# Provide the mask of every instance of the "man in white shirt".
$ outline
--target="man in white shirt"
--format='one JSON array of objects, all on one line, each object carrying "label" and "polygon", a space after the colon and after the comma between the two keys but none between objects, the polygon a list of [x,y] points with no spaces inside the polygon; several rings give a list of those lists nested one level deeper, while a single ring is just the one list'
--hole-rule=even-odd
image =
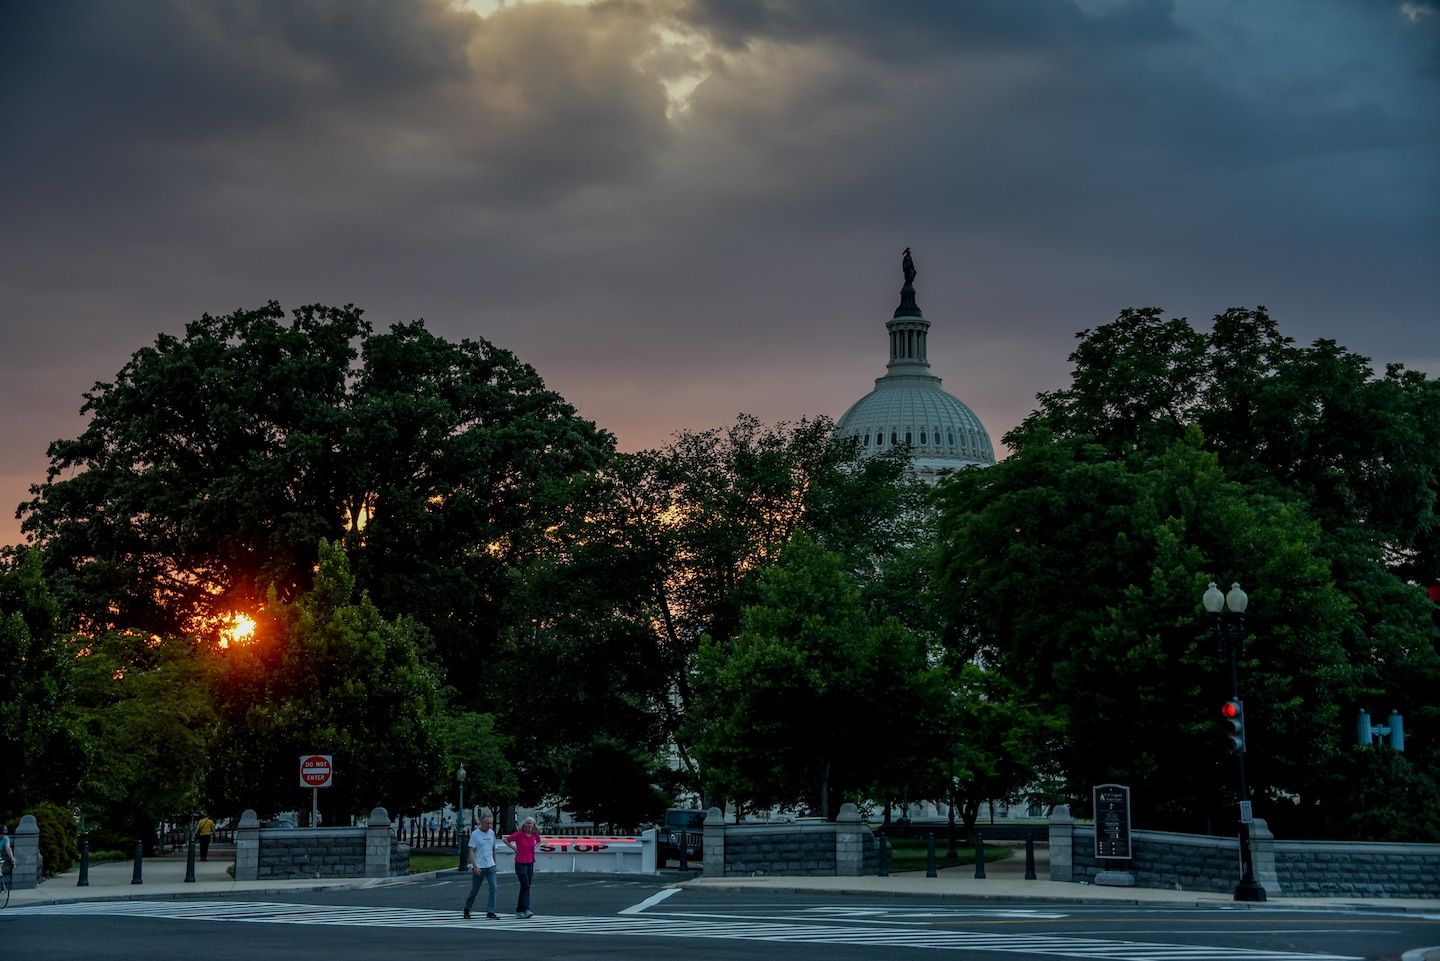
[{"label": "man in white shirt", "polygon": [[470,919],[471,910],[483,879],[488,881],[487,918],[497,919],[495,911],[497,890],[495,852],[496,837],[492,829],[492,817],[483,814],[478,825],[471,833],[468,844],[472,887],[464,908],[464,918]]}]

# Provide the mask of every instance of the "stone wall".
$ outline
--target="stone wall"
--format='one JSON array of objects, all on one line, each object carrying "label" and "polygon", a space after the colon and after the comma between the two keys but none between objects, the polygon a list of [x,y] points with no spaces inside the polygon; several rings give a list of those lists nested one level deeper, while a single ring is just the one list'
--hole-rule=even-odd
[{"label": "stone wall", "polygon": [[314,829],[260,829],[260,858],[258,864],[257,880],[312,878],[357,878],[365,876],[365,828],[318,828]]},{"label": "stone wall", "polygon": [[[1251,854],[1256,879],[1270,896],[1440,897],[1440,845],[1349,842],[1276,841],[1263,820],[1258,819],[1251,825]],[[1138,887],[1232,893],[1240,877],[1238,838],[1134,830],[1131,836],[1132,860],[1099,863],[1094,855],[1094,827],[1076,824],[1062,805],[1050,820],[1050,880],[1094,883],[1097,874],[1104,869],[1129,871]]]},{"label": "stone wall", "polygon": [[804,819],[795,822],[725,824],[720,809],[713,808],[708,812],[704,828],[704,873],[711,877],[778,876],[857,876],[878,874],[879,849],[874,835],[862,821],[854,804],[845,804],[835,822],[824,819]]},{"label": "stone wall", "polygon": [[236,832],[236,880],[258,880],[318,878],[369,878],[399,876],[409,872],[409,850],[398,843],[390,828],[390,818],[385,809],[376,807],[371,813],[366,827],[295,829],[261,828],[254,811],[245,811]]},{"label": "stone wall", "polygon": [[1440,898],[1440,845],[1363,843],[1357,842],[1276,842],[1274,853],[1277,873],[1285,893],[1294,896],[1328,896]]},{"label": "stone wall", "polygon": [[1157,832],[1133,832],[1132,837],[1133,860],[1100,862],[1094,855],[1094,827],[1080,826],[1075,829],[1073,881],[1095,883],[1096,874],[1105,869],[1130,872],[1138,887],[1179,889],[1189,891],[1233,892],[1238,879],[1239,849],[1237,838],[1217,838]]}]

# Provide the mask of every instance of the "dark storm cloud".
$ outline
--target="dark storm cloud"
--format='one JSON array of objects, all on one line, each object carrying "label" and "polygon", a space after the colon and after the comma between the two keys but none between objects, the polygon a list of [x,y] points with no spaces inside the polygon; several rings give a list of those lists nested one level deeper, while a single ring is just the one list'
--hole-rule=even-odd
[{"label": "dark storm cloud", "polygon": [[632,448],[661,442],[672,430],[726,423],[742,408],[769,420],[843,411],[884,369],[884,327],[899,284],[898,250],[915,247],[935,369],[999,437],[1064,376],[1072,331],[1106,321],[1124,306],[1155,303],[1200,319],[1236,304],[1267,302],[1288,334],[1335,337],[1363,352],[1440,369],[1437,184],[1440,169],[1434,4],[1101,0],[962,3],[794,0],[605,0],[584,7],[521,2],[477,12],[437,0],[216,0],[204,3],[87,1],[4,5],[0,18],[0,401],[0,506],[43,476],[45,443],[78,432],[80,392],[115,373],[133,350],[199,314],[264,303],[358,302],[377,325],[422,316],[443,336],[482,336],[518,350],[549,382]]}]

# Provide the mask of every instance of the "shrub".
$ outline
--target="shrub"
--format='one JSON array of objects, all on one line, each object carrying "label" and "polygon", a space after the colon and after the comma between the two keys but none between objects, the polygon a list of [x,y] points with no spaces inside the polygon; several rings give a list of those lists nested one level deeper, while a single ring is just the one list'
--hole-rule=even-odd
[{"label": "shrub", "polygon": [[78,830],[73,816],[67,809],[50,802],[42,802],[33,806],[29,813],[34,815],[39,829],[39,843],[44,875],[50,877],[64,872],[74,864],[78,856]]}]

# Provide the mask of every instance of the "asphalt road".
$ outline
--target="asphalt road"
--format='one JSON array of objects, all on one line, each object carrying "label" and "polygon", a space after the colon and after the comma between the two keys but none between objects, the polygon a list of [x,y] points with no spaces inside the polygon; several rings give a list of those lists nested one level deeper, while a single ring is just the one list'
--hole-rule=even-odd
[{"label": "asphalt road", "polygon": [[[809,895],[737,893],[668,889],[664,879],[540,874],[534,892],[535,917],[521,921],[509,913],[494,921],[460,918],[468,878],[447,875],[428,881],[369,889],[212,899],[125,900],[44,905],[0,911],[0,958],[58,961],[83,958],[104,961],[270,961],[311,958],[374,961],[406,957],[467,959],[694,961],[829,961],[956,958],[972,961],[1078,958],[1120,961],[1333,961],[1340,959],[1396,959],[1409,949],[1440,944],[1440,915],[1347,911],[1075,905]],[[503,879],[499,907],[514,909],[514,880]]]}]

